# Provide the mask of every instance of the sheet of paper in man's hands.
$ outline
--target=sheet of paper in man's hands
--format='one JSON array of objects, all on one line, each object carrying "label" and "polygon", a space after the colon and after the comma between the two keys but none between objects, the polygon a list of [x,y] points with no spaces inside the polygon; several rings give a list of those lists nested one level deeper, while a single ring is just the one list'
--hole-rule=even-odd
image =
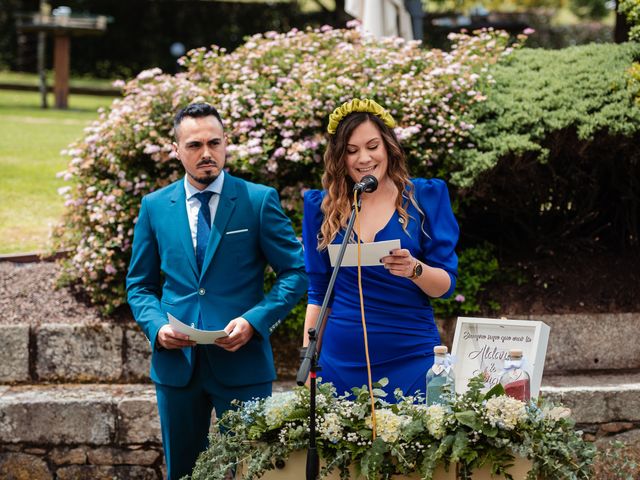
[{"label": "sheet of paper in man's hands", "polygon": [[189,336],[190,340],[194,341],[199,344],[213,344],[216,339],[226,337],[229,335],[223,330],[213,331],[201,330],[190,326],[182,322],[169,313],[168,314],[169,323],[174,330]]},{"label": "sheet of paper in man's hands", "polygon": [[[361,252],[361,266],[382,266],[380,259],[385,256],[389,255],[390,250],[401,248],[400,239],[390,240],[360,244]],[[345,252],[341,266],[347,266],[352,267],[358,265],[358,259],[357,244],[348,244]],[[340,248],[340,244],[333,244],[328,246],[331,265],[334,267],[339,253]]]}]

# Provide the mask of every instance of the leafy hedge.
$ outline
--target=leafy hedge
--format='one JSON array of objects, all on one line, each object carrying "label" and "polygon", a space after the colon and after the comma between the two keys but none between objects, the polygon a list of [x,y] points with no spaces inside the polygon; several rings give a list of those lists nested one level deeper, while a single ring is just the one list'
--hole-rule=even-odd
[{"label": "leafy hedge", "polygon": [[619,11],[626,16],[628,24],[630,24],[629,39],[637,41],[640,40],[640,0],[621,0],[617,3],[619,4]]},{"label": "leafy hedge", "polygon": [[629,75],[629,68],[640,55],[640,44],[620,44],[591,45],[556,51],[522,49],[491,69],[494,84],[480,87],[487,91],[487,101],[473,106],[470,122],[476,125],[469,138],[477,147],[463,150],[456,158],[458,166],[452,177],[453,182],[465,188],[466,206],[460,209],[467,233],[496,244],[513,248],[552,246],[571,241],[606,244],[613,248],[638,246],[640,197],[640,107],[634,100],[638,90]]},{"label": "leafy hedge", "polygon": [[627,86],[628,80],[626,71],[640,54],[640,45],[631,43],[621,45],[599,44],[556,50],[524,49],[516,52],[506,61],[492,67],[493,83],[482,87],[488,94],[487,101],[475,106],[472,114],[475,125],[470,137],[478,147],[465,150],[458,158],[461,169],[452,176],[459,186],[469,186],[476,180],[479,174],[494,167],[507,154],[519,156],[533,152],[540,161],[547,161],[554,145],[547,142],[551,133],[573,128],[580,142],[594,140],[597,135],[630,137],[639,131],[640,110],[633,107],[633,96]]}]

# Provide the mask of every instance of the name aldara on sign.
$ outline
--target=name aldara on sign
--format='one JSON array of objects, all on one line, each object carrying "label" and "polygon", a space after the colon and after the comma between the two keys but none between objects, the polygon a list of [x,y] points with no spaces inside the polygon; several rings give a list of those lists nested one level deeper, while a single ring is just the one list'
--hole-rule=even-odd
[{"label": "name aldara on sign", "polygon": [[505,360],[508,356],[508,352],[504,350],[498,349],[498,347],[492,347],[485,345],[479,350],[474,350],[469,353],[468,358],[474,360],[480,358],[480,360]]}]

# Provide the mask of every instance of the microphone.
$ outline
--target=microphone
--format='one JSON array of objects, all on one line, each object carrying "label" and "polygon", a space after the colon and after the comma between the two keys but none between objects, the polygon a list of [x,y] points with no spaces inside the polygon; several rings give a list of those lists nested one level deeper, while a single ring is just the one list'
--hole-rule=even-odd
[{"label": "microphone", "polygon": [[353,190],[354,192],[363,193],[363,192],[370,193],[375,191],[378,186],[378,182],[375,176],[371,175],[365,175],[361,180],[361,181],[355,184]]}]

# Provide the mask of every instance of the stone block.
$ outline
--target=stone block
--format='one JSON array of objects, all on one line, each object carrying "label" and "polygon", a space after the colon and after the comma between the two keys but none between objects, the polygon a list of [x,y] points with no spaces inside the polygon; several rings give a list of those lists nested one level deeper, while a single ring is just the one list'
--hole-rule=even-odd
[{"label": "stone block", "polygon": [[112,399],[112,393],[103,386],[56,385],[45,387],[34,386],[14,387],[3,394],[0,398],[0,443],[29,443],[37,445],[92,444],[101,445],[112,443],[115,436],[115,410]]},{"label": "stone block", "polygon": [[87,452],[89,463],[95,465],[138,465],[151,466],[160,458],[160,451],[148,448],[132,449],[122,449],[107,447],[94,449]]},{"label": "stone block", "polygon": [[84,448],[73,448],[64,447],[60,448],[53,448],[49,455],[49,459],[56,465],[81,465],[87,463],[87,454]]},{"label": "stone block", "polygon": [[24,446],[20,445],[3,444],[1,447],[1,451],[6,452],[22,452]]},{"label": "stone block", "polygon": [[154,469],[138,466],[102,466],[85,465],[81,466],[72,466],[59,468],[56,472],[56,478],[59,480],[161,480]]},{"label": "stone block", "polygon": [[[543,379],[542,395],[546,398],[563,404],[572,410],[572,415],[576,422],[586,424],[620,422],[640,422],[640,384],[639,375],[606,375],[578,376],[574,377],[566,376],[553,379],[554,385],[545,385],[545,379]],[[554,386],[559,384],[564,386]]]},{"label": "stone block", "polygon": [[44,460],[38,456],[19,453],[6,453],[0,455],[0,478],[4,479],[19,480],[52,480],[53,476]]},{"label": "stone block", "polygon": [[636,339],[640,326],[640,313],[623,313],[621,314],[573,314],[551,315],[532,315],[524,318],[543,321],[551,327],[545,363],[545,372],[630,369],[640,369],[640,343]]},{"label": "stone block", "polygon": [[622,432],[630,430],[634,428],[634,424],[629,422],[613,422],[600,425],[598,431],[598,435],[601,436]]},{"label": "stone block", "polygon": [[135,398],[127,398],[120,401],[117,406],[119,428],[117,442],[122,445],[131,444],[139,444],[151,442],[161,444],[161,433],[160,424],[154,388],[150,386],[146,393],[142,393]]},{"label": "stone block", "polygon": [[38,456],[44,456],[47,452],[47,450],[43,448],[39,448],[29,447],[31,448],[27,448],[23,449],[23,453],[25,453]]},{"label": "stone block", "polygon": [[0,336],[3,340],[3,347],[0,351],[0,383],[6,383],[25,382],[30,380],[29,365],[29,325],[0,325]]},{"label": "stone block", "polygon": [[123,367],[123,376],[125,381],[130,382],[150,382],[149,376],[151,353],[149,342],[137,325],[134,327],[125,329],[124,335],[125,343],[125,359]]},{"label": "stone block", "polygon": [[108,382],[120,379],[122,372],[122,355],[123,333],[121,327],[106,323],[77,325],[51,324],[44,324],[36,330],[37,357],[36,362],[36,374],[40,380],[57,382],[62,381],[83,383],[90,382]]}]

